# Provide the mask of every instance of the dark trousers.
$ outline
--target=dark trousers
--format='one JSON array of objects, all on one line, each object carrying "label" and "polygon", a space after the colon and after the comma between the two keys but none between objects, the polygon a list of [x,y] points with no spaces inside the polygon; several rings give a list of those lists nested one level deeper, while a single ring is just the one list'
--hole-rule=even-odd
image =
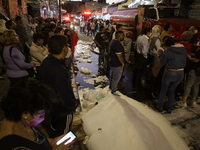
[{"label": "dark trousers", "polygon": [[143,75],[145,69],[146,68],[142,69],[135,68],[133,72],[132,81],[132,83],[133,87],[138,88],[142,87],[141,86],[141,78]]},{"label": "dark trousers", "polygon": [[36,66],[36,70],[35,75],[37,80],[38,79],[39,81],[40,78],[39,73],[40,75],[39,70],[40,66]]},{"label": "dark trousers", "polygon": [[[66,127],[66,126],[70,126],[68,128],[70,129],[73,119],[73,114],[70,115],[72,115],[72,119],[68,120],[68,115],[66,116],[60,117],[56,119],[53,119],[52,122],[52,129],[50,134],[50,138],[54,138],[59,136],[63,134],[64,134]],[[68,122],[70,123],[67,123]]]},{"label": "dark trousers", "polygon": [[95,37],[95,30],[91,30],[91,36],[94,37]]},{"label": "dark trousers", "polygon": [[159,93],[161,88],[162,77],[164,72],[165,67],[162,67],[162,68],[158,74],[156,78],[155,76],[153,87],[153,92],[155,93]]},{"label": "dark trousers", "polygon": [[23,80],[28,79],[28,76],[24,76],[26,77],[14,78],[9,77],[9,79],[11,83],[10,87],[11,86],[13,86]]},{"label": "dark trousers", "polygon": [[88,36],[89,36],[90,30],[91,29],[86,29],[88,30],[87,35]]}]

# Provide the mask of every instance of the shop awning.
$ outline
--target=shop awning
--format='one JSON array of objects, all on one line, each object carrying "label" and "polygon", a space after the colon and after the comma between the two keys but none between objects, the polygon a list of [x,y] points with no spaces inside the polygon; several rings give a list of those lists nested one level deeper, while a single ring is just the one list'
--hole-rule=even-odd
[{"label": "shop awning", "polygon": [[133,22],[135,19],[135,17],[137,14],[138,9],[134,8],[135,9],[126,9],[115,11],[112,15],[110,19],[111,21],[116,22]]}]

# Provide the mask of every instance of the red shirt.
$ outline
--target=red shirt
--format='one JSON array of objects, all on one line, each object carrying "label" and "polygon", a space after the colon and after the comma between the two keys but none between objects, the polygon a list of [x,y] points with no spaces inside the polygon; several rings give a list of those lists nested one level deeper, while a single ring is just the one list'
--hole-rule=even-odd
[{"label": "red shirt", "polygon": [[180,44],[184,45],[188,54],[193,53],[195,54],[196,52],[196,48],[195,44],[183,42],[177,42]]}]

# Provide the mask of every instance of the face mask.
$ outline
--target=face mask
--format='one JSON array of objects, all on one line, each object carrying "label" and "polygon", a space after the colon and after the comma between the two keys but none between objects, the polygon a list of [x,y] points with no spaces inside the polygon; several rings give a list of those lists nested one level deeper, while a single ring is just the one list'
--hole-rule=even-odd
[{"label": "face mask", "polygon": [[42,111],[40,114],[31,121],[29,123],[26,119],[27,123],[25,126],[27,126],[34,127],[34,128],[39,124],[45,119],[45,111]]},{"label": "face mask", "polygon": [[66,57],[67,58],[69,58],[71,55],[71,48],[68,47],[68,51]]}]

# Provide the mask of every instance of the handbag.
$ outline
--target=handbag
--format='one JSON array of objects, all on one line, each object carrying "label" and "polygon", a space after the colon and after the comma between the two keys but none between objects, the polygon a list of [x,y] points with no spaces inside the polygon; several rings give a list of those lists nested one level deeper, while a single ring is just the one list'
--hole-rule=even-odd
[{"label": "handbag", "polygon": [[[26,69],[27,73],[28,71],[29,77],[33,77],[35,73],[35,71],[33,67],[31,68]],[[12,58],[11,54],[12,52],[13,46],[11,46],[9,50],[10,56]]]}]

